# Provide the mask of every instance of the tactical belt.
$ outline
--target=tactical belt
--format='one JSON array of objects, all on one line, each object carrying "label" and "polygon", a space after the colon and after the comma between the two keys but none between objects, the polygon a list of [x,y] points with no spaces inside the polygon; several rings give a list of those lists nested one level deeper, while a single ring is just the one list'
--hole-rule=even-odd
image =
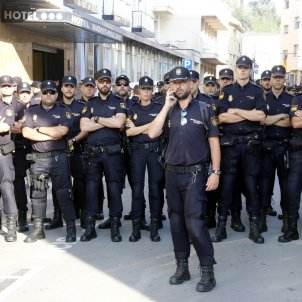
[{"label": "tactical belt", "polygon": [[50,158],[62,154],[66,152],[63,150],[62,151],[58,151],[42,152],[43,153],[36,152],[30,153],[26,155],[26,159],[32,161],[36,160],[37,159],[41,159]]},{"label": "tactical belt", "polygon": [[200,164],[193,165],[187,166],[179,166],[171,165],[167,164],[165,168],[166,168],[166,170],[170,172],[184,173],[199,172],[206,168],[206,163],[202,163]]},{"label": "tactical belt", "polygon": [[155,150],[159,148],[160,146],[160,142],[152,142],[148,143],[130,143],[130,148],[133,149],[138,149],[151,150]]},{"label": "tactical belt", "polygon": [[253,134],[255,135],[240,136],[236,136],[234,137],[234,141],[232,141],[236,144],[245,143],[247,143],[253,140],[260,140],[260,136],[257,134]]},{"label": "tactical belt", "polygon": [[122,150],[121,146],[118,144],[114,145],[104,146],[97,145],[99,146],[87,145],[87,151],[90,153],[106,153],[110,154],[117,153],[121,152]]}]

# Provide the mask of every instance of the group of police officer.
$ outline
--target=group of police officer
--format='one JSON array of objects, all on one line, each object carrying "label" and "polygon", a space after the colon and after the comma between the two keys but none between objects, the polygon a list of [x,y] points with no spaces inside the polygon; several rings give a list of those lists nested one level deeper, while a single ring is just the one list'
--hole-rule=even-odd
[{"label": "group of police officer", "polygon": [[[51,179],[54,208],[54,218],[45,228],[51,229],[63,226],[62,215],[66,224],[66,242],[76,242],[76,219],[81,217],[81,225],[85,230],[79,240],[89,241],[97,237],[95,224],[102,211],[104,198],[103,179],[106,187],[110,218],[98,226],[102,229],[110,229],[112,242],[122,241],[120,231],[123,208],[122,195],[126,175],[132,191],[131,212],[126,216],[132,220],[132,232],[128,241],[135,242],[141,238],[141,229],[150,230],[150,238],[154,243],[161,240],[159,230],[162,226],[165,189],[177,268],[175,273],[170,279],[170,284],[180,284],[190,279],[188,260],[190,253],[190,244],[194,246],[201,265],[201,279],[195,289],[202,292],[212,290],[216,284],[213,267],[215,260],[212,242],[219,242],[227,238],[226,227],[227,217],[231,214],[231,228],[238,232],[245,232],[245,227],[241,221],[242,193],[246,200],[246,208],[250,219],[249,238],[256,243],[264,243],[263,232],[267,231],[266,215],[277,215],[271,206],[276,171],[280,186],[282,216],[283,222],[280,243],[299,239],[297,224],[302,184],[299,178],[302,174],[302,97],[288,94],[285,85],[286,68],[277,65],[261,74],[261,87],[251,82],[252,60],[246,56],[242,56],[236,61],[236,71],[226,68],[219,71],[219,81],[213,76],[204,77],[202,93],[199,89],[200,83],[198,72],[181,67],[175,67],[164,76],[164,81],[157,82],[158,92],[153,94],[154,81],[148,76],[141,77],[137,89],[130,95],[130,79],[125,75],[118,76],[112,88],[112,76],[110,70],[102,69],[96,73],[94,78],[88,77],[80,82],[81,99],[76,99],[78,82],[74,76],[64,76],[60,89],[54,81],[48,80],[30,85],[7,76],[0,77],[0,187],[7,227],[6,242],[17,241],[17,226],[20,233],[29,231],[27,220],[27,199],[25,176],[29,168],[33,227],[24,242],[33,242],[45,238],[44,225],[46,220],[47,190]],[[148,175],[150,226],[146,225],[145,214],[146,203],[144,189],[146,170]],[[217,227],[211,239],[208,229]]]}]

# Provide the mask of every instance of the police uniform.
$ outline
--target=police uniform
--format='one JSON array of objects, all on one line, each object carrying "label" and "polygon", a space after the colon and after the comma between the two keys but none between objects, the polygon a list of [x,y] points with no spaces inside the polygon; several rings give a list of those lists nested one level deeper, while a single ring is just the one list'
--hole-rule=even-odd
[{"label": "police uniform", "polygon": [[[141,218],[144,217],[145,200],[144,195],[145,173],[147,167],[148,173],[148,177],[149,199],[151,219],[150,232],[151,241],[161,241],[158,232],[158,225],[161,219],[162,207],[161,195],[163,171],[158,159],[160,154],[160,137],[151,140],[147,134],[140,134],[138,135],[129,137],[131,172],[133,184],[132,185],[132,205],[131,212],[133,224],[133,232],[129,239],[130,241],[134,242],[140,239],[140,230]],[[128,115],[136,127],[138,127],[150,123],[162,109],[162,105],[156,102],[152,102],[148,105],[144,106],[140,103],[135,103],[130,107]],[[145,75],[139,81],[140,88],[145,88],[153,89],[153,80]]]},{"label": "police uniform", "polygon": [[[25,242],[32,242],[45,237],[43,229],[42,221],[46,214],[48,178],[52,181],[53,190],[55,194],[67,226],[67,232],[66,241],[71,242],[76,240],[75,229],[75,212],[72,199],[69,161],[67,157],[67,142],[65,137],[57,140],[37,141],[31,141],[33,153],[27,156],[31,163],[30,169],[31,179],[31,190],[32,212],[34,220],[34,229],[25,240]],[[42,103],[39,105],[33,105],[25,112],[25,118],[24,127],[35,129],[39,132],[39,127],[54,127],[60,125],[70,128],[71,122],[71,118],[70,113],[61,104],[55,103],[51,109],[45,109]],[[44,81],[41,85],[41,91],[48,91],[57,92],[56,84],[52,81]]]},{"label": "police uniform", "polygon": [[[299,235],[297,227],[297,223],[299,216],[300,201],[300,197],[302,189],[301,176],[302,178],[302,128],[292,128],[292,137],[289,143],[289,166],[287,188],[287,193],[285,207],[289,216],[283,216],[283,219],[287,219],[287,225],[285,231],[283,228],[283,235],[279,237],[279,242],[288,242],[299,239]],[[296,112],[302,110],[302,94],[297,96],[293,97],[291,105],[290,113],[290,117],[293,118],[297,116]]]},{"label": "police uniform", "polygon": [[[212,267],[215,263],[214,252],[209,233],[204,220],[204,208],[207,197],[204,189],[208,176],[208,172],[210,156],[208,137],[218,137],[219,134],[215,117],[211,110],[203,103],[193,98],[186,109],[182,109],[178,103],[170,110],[167,119],[167,127],[168,143],[165,155],[165,163],[166,169],[165,174],[168,208],[174,251],[177,262],[177,272],[170,279],[170,284],[178,284],[190,278],[188,270],[188,258],[190,254],[190,239],[196,251],[201,267]],[[170,73],[170,81],[177,80],[190,80],[189,70],[182,67],[176,67]],[[205,106],[207,114],[206,121],[202,116],[201,106]],[[206,130],[205,124],[209,125]]]},{"label": "police uniform", "polygon": [[[262,72],[261,75],[261,81],[264,80],[268,80],[266,79],[270,80],[271,78],[271,74],[272,76],[271,70],[266,70]],[[261,85],[263,89],[265,94],[269,93],[271,91],[271,87],[270,89],[266,89],[265,87]]]},{"label": "police uniform", "polygon": [[[247,206],[250,217],[250,231],[249,238],[257,243],[263,243],[264,241],[259,232],[259,226],[260,204],[257,192],[257,181],[260,171],[260,147],[262,128],[259,122],[255,122],[247,120],[234,123],[222,123],[222,136],[221,140],[222,152],[222,170],[221,193],[221,202],[219,206],[219,218],[218,225],[212,240],[218,242],[226,238],[226,231],[225,227],[228,211],[232,205],[234,193],[236,188],[236,181],[240,172],[244,180]],[[231,108],[237,108],[245,110],[258,110],[266,113],[267,109],[265,101],[263,97],[261,88],[249,82],[241,87],[237,81],[233,84],[226,86],[219,98],[220,100],[218,110],[219,114],[225,113]],[[236,65],[251,68],[253,63],[248,57],[242,56],[237,60]]]},{"label": "police uniform", "polygon": [[234,78],[234,73],[232,69],[228,68],[223,68],[225,69],[221,69],[219,72],[219,79],[224,79],[224,78],[229,80],[233,80]]},{"label": "police uniform", "polygon": [[[16,221],[17,209],[14,191],[14,183],[15,173],[13,164],[12,153],[14,150],[14,144],[12,140],[10,131],[6,132],[2,132],[0,136],[0,189],[2,197],[3,205],[3,211],[6,217],[7,223],[7,227],[8,231],[5,235],[5,240],[8,242],[12,242],[17,240],[16,232]],[[0,118],[1,122],[6,124],[12,126],[15,120],[15,109],[13,103],[6,103],[1,97],[0,102]],[[0,76],[0,86],[13,86],[13,79],[9,76]]]},{"label": "police uniform", "polygon": [[[259,183],[260,190],[261,210],[260,231],[263,232],[267,230],[266,219],[266,214],[270,207],[273,192],[276,170],[277,172],[280,187],[281,199],[281,206],[283,215],[287,216],[287,212],[285,206],[287,202],[287,198],[288,164],[288,144],[291,133],[291,127],[283,127],[276,125],[266,125],[264,129],[264,136],[262,146],[261,176]],[[272,91],[271,91],[266,94],[266,100],[268,112],[268,115],[286,114],[289,115],[292,98],[292,96],[287,93],[284,87],[283,91],[277,98]],[[275,66],[272,68],[271,77],[280,76],[285,77],[286,71],[283,66]]]},{"label": "police uniform", "polygon": [[[87,151],[89,158],[87,162],[86,187],[87,204],[86,209],[86,231],[81,237],[81,241],[87,241],[96,237],[95,226],[95,216],[97,207],[98,197],[97,193],[99,189],[102,175],[104,174],[108,190],[108,198],[109,212],[111,227],[111,237],[112,241],[117,242],[121,241],[121,237],[119,232],[120,220],[123,208],[121,196],[122,188],[122,182],[124,174],[124,170],[121,145],[122,143],[122,137],[120,129],[114,128],[104,127],[88,134],[87,141]],[[101,99],[100,96],[94,98],[89,101],[83,112],[83,117],[91,119],[92,117],[97,121],[98,117],[110,118],[120,113],[126,114],[126,110],[125,105],[119,100],[110,92],[106,100]],[[111,73],[108,69],[103,69],[97,73],[97,79],[107,78],[111,80]]]}]

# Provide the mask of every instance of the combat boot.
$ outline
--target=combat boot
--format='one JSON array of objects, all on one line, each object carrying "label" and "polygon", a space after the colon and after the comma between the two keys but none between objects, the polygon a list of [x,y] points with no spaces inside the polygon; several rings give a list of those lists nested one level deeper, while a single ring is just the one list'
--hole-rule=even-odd
[{"label": "combat boot", "polygon": [[212,290],[216,285],[216,282],[214,274],[214,270],[213,265],[209,265],[211,266],[201,266],[201,279],[198,283],[196,287],[196,290],[199,292],[208,292]]},{"label": "combat boot", "polygon": [[6,220],[7,230],[8,230],[6,234],[5,235],[5,241],[8,242],[15,242],[17,240],[17,236],[16,231],[17,230],[16,225],[16,217],[11,215],[7,216],[6,215]]},{"label": "combat boot", "polygon": [[112,242],[118,242],[122,241],[122,237],[121,237],[119,229],[120,225],[120,219],[117,217],[112,217],[111,220],[111,238]]},{"label": "combat boot", "polygon": [[226,217],[222,216],[219,216],[218,220],[218,224],[216,228],[215,232],[212,237],[212,242],[220,242],[225,239],[227,238],[226,227]]},{"label": "combat boot", "polygon": [[63,227],[63,223],[61,211],[60,210],[55,208],[54,212],[54,216],[50,223],[47,225],[45,227],[46,230],[50,230],[58,228]]},{"label": "combat boot", "polygon": [[283,217],[282,221],[283,219],[283,224],[281,230],[282,233],[287,233],[289,228],[289,216],[287,212],[283,212]]},{"label": "combat boot", "polygon": [[258,244],[262,244],[264,243],[264,239],[261,235],[259,231],[258,218],[256,217],[250,217],[250,226],[249,239],[253,241]]},{"label": "combat boot", "polygon": [[24,242],[28,243],[32,243],[38,241],[36,240],[44,239],[45,237],[45,235],[43,225],[43,219],[39,218],[35,218],[33,224],[34,224],[34,228],[31,232],[26,238],[24,241]]},{"label": "combat boot", "polygon": [[151,241],[155,242],[159,242],[161,239],[158,232],[158,219],[151,218],[153,219],[151,219],[150,230],[150,235]]},{"label": "combat boot", "polygon": [[86,227],[85,231],[80,238],[80,241],[87,242],[85,241],[89,241],[97,237],[96,231],[95,228],[95,221],[94,217],[86,217]]},{"label": "combat boot", "polygon": [[295,216],[288,216],[288,230],[283,235],[278,238],[278,241],[282,243],[286,243],[294,240],[298,240],[299,239],[299,235],[297,227],[297,217]]},{"label": "combat boot", "polygon": [[19,211],[18,214],[18,232],[25,232],[29,231],[29,229],[27,221],[27,211]]},{"label": "combat boot", "polygon": [[137,242],[140,238],[141,240],[141,231],[140,233],[141,225],[141,219],[136,219],[132,221],[133,227],[132,233],[130,237],[129,236],[129,241],[132,242]]},{"label": "combat boot", "polygon": [[145,216],[144,215],[141,219],[140,229],[142,230],[149,231],[150,231],[150,227],[147,223]]},{"label": "combat boot", "polygon": [[214,212],[211,212],[207,213],[207,214],[205,218],[206,225],[208,229],[216,228],[216,217],[215,212],[213,213]]},{"label": "combat boot", "polygon": [[177,266],[175,274],[170,277],[169,282],[172,285],[176,285],[181,284],[185,281],[190,280],[190,274],[188,266],[188,259],[186,258],[177,258],[177,263],[176,261]]},{"label": "combat boot", "polygon": [[240,212],[233,212],[232,214],[231,223],[231,227],[234,231],[239,232],[245,232],[245,226],[242,224]]},{"label": "combat boot", "polygon": [[129,213],[124,215],[124,220],[131,220],[132,219],[132,215],[131,210]]},{"label": "combat boot", "polygon": [[267,216],[266,212],[268,211],[262,211],[260,215],[259,224],[259,231],[260,233],[267,232],[268,229],[267,224]]},{"label": "combat boot", "polygon": [[66,240],[64,241],[69,242],[75,242],[76,240],[76,228],[75,221],[73,220],[71,220],[66,222]]}]

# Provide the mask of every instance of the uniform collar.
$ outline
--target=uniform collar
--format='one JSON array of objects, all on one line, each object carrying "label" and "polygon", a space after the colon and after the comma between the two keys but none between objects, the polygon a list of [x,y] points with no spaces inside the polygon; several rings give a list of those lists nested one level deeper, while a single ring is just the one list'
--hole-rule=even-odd
[{"label": "uniform collar", "polygon": [[243,86],[242,86],[236,81],[234,85],[236,85],[238,88],[243,90],[250,86],[251,82],[250,81],[246,84]]}]

